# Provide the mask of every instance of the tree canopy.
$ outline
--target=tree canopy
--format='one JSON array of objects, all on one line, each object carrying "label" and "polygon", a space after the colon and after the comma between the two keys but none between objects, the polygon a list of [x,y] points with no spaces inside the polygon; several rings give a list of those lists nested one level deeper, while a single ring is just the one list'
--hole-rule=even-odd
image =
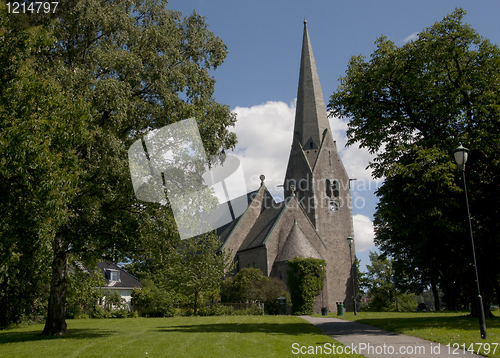
[{"label": "tree canopy", "polygon": [[376,244],[385,252],[393,256],[398,264],[422,286],[431,285],[436,294],[438,286],[445,291],[445,300],[451,308],[457,308],[457,297],[474,293],[470,265],[472,261],[469,238],[467,234],[465,206],[459,173],[453,158],[453,150],[461,143],[470,149],[467,175],[480,279],[487,308],[495,291],[499,294],[498,278],[500,273],[494,256],[500,245],[497,215],[500,211],[499,198],[500,170],[499,164],[500,128],[500,51],[498,47],[482,37],[463,20],[466,13],[463,9],[457,9],[451,14],[418,34],[418,38],[399,47],[383,35],[376,42],[377,47],[368,62],[362,55],[352,57],[337,92],[332,95],[328,107],[335,115],[350,118],[347,134],[349,145],[357,143],[376,156],[371,165],[374,178],[383,178],[384,182],[377,192],[380,200],[375,215]]},{"label": "tree canopy", "polygon": [[66,225],[74,214],[69,206],[78,194],[78,182],[83,175],[77,151],[77,146],[87,146],[90,137],[86,125],[88,106],[79,96],[70,96],[49,76],[36,70],[36,61],[31,53],[36,53],[53,42],[49,32],[39,27],[27,29],[21,19],[7,16],[3,4],[0,8],[0,60],[2,64],[0,72],[0,195],[2,202],[0,209],[0,304],[2,308],[0,315],[0,327],[24,318],[34,318],[45,314],[50,274],[49,268],[52,257],[52,243],[55,239],[59,227]]},{"label": "tree canopy", "polygon": [[390,259],[383,255],[380,255],[375,252],[370,252],[369,256],[371,264],[367,266],[367,272],[362,282],[363,288],[368,292],[369,301],[368,305],[365,309],[369,311],[396,311],[411,312],[415,310],[417,303],[413,294],[409,294],[400,288],[405,286],[401,281],[402,277],[396,274],[394,264],[394,259]]},{"label": "tree canopy", "polygon": [[169,286],[175,288],[181,293],[187,296],[193,296],[193,304],[194,314],[197,315],[199,299],[202,294],[212,295],[218,298],[220,291],[223,279],[226,273],[234,268],[234,262],[231,262],[230,253],[219,251],[220,245],[219,237],[213,233],[209,233],[199,237],[191,238],[183,241],[177,250],[174,251],[171,256],[171,263],[165,269],[165,276],[170,282]]},{"label": "tree canopy", "polygon": [[[181,13],[168,9],[165,0],[80,0],[68,2],[64,9],[51,18],[45,18],[37,27],[25,29],[14,26],[2,12],[1,62],[8,65],[2,68],[1,101],[10,105],[2,108],[2,155],[0,181],[6,199],[2,219],[2,269],[18,257],[28,259],[19,242],[33,242],[25,249],[42,257],[35,267],[42,268],[52,260],[51,286],[47,318],[44,334],[53,335],[66,333],[64,314],[67,280],[67,262],[69,253],[83,260],[93,261],[107,257],[116,260],[149,251],[159,242],[172,249],[180,240],[169,207],[139,202],[134,196],[128,164],[128,147],[148,131],[191,117],[196,119],[207,155],[218,155],[235,146],[236,138],[227,128],[235,124],[235,118],[227,106],[216,102],[213,98],[215,80],[209,72],[221,65],[228,50],[221,40],[210,31],[203,17],[196,13],[183,17]],[[33,241],[22,241],[18,231],[23,231]],[[13,97],[13,91],[21,94],[19,100]],[[17,41],[21,45],[18,50],[12,43]]]}]

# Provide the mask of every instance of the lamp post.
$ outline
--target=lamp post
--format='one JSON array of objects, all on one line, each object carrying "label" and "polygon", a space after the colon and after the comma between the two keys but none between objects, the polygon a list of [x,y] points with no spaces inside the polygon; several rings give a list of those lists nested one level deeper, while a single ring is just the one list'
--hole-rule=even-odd
[{"label": "lamp post", "polygon": [[347,239],[349,243],[350,253],[351,270],[352,282],[353,291],[354,315],[357,315],[356,306],[356,288],[354,274],[352,256],[352,243],[354,239],[353,237],[349,236]]},{"label": "lamp post", "polygon": [[454,156],[455,160],[459,166],[462,176],[463,181],[465,198],[466,202],[467,215],[469,226],[470,237],[472,246],[473,262],[475,273],[475,277],[477,289],[477,295],[479,315],[480,330],[481,334],[481,338],[486,339],[487,335],[485,322],[485,318],[482,298],[480,294],[480,288],[477,268],[474,242],[471,222],[469,208],[465,175],[465,164],[468,158],[468,149],[463,147],[460,143],[460,146],[454,150]]},{"label": "lamp post", "polygon": [[[324,282],[323,285],[321,292],[322,296],[322,305],[321,309],[322,315],[327,315],[326,308],[324,305]],[[319,274],[319,278],[321,279],[323,272],[323,265],[320,265],[321,273]]]}]

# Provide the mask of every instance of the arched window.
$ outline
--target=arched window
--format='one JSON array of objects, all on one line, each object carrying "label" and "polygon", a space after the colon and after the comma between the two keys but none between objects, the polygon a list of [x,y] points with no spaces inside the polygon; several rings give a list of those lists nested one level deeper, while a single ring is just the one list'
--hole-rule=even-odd
[{"label": "arched window", "polygon": [[332,185],[329,179],[326,179],[326,184],[325,182],[326,188],[326,193],[327,197],[332,198]]},{"label": "arched window", "polygon": [[332,188],[333,192],[333,196],[336,198],[338,198],[340,195],[340,184],[338,180],[333,180]]}]

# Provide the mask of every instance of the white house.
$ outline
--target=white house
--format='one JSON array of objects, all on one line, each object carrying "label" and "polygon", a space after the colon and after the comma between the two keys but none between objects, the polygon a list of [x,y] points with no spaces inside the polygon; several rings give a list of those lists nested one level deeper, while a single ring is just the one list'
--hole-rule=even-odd
[{"label": "white house", "polygon": [[122,269],[114,263],[107,261],[102,261],[97,264],[97,268],[100,269],[105,279],[105,286],[101,287],[104,291],[118,292],[128,305],[129,310],[132,310],[133,308],[131,301],[133,289],[136,287],[142,287],[140,281],[136,278]]}]

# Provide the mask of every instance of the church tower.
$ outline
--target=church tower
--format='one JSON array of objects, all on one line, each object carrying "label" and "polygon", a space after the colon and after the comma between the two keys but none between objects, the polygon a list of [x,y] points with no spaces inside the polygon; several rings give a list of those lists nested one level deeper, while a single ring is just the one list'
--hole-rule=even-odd
[{"label": "church tower", "polygon": [[325,288],[327,292],[329,310],[334,311],[337,303],[344,302],[348,310],[353,310],[353,299],[352,274],[356,271],[351,269],[351,249],[353,260],[355,251],[354,245],[350,248],[347,238],[353,234],[352,208],[351,204],[350,181],[337,150],[330,126],[307,28],[307,23],[304,19],[304,30],[293,138],[284,185],[284,193],[286,198],[294,195],[299,202],[326,247],[326,251],[323,256],[326,262],[326,275]]},{"label": "church tower", "polygon": [[325,289],[316,299],[314,310],[318,314],[324,306],[331,312],[335,312],[337,303],[344,303],[347,310],[352,310],[354,301],[353,276],[356,271],[351,263],[351,253],[354,259],[355,247],[350,248],[347,238],[353,234],[350,186],[350,180],[340,158],[331,131],[305,20],[293,140],[284,184],[285,200],[279,203],[275,202],[265,185],[265,176],[261,174],[261,185],[257,190],[237,199],[244,202],[247,208],[239,217],[218,229],[222,243],[221,250],[228,250],[237,264],[236,271],[250,267],[260,269],[265,276],[276,277],[288,283],[289,261],[298,256],[325,260]]}]

